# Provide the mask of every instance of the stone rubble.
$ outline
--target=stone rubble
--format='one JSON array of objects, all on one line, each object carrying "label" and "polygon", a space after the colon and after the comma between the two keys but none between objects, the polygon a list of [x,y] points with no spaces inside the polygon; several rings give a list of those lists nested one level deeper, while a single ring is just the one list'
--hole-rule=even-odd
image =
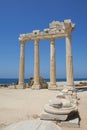
[{"label": "stone rubble", "polygon": [[[76,91],[74,87],[68,87],[64,88],[61,92],[56,95],[56,98],[49,100],[48,105],[47,103],[44,107],[44,111],[41,113],[40,118],[42,120],[49,120],[61,122],[61,124],[66,125],[64,126],[68,126],[66,122],[70,122],[68,123],[73,125],[71,126],[76,125],[74,126],[79,127],[79,120],[78,105],[78,100]],[[75,114],[75,118],[73,118],[74,116]],[[72,122],[77,121],[74,123]]]}]

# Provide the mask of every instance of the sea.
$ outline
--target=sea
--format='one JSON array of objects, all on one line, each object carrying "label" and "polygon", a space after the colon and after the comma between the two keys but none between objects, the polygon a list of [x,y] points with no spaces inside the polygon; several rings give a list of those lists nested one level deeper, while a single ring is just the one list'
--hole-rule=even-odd
[{"label": "sea", "polygon": [[[16,78],[0,78],[0,84],[17,84],[18,83],[18,79]],[[87,81],[87,78],[75,78],[74,81]],[[67,80],[64,78],[60,78],[62,79],[56,79],[57,82],[62,82]],[[47,81],[45,82],[50,82],[50,79],[48,78],[43,80]],[[29,83],[29,79],[25,79],[25,83]]]}]

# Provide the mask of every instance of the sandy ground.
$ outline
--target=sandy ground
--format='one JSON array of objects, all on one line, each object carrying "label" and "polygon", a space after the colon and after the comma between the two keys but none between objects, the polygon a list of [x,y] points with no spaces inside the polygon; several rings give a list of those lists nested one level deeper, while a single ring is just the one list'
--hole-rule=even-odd
[{"label": "sandy ground", "polygon": [[[1,130],[6,126],[13,123],[23,120],[31,119],[33,118],[37,118],[37,115],[39,115],[43,109],[44,105],[49,101],[47,100],[54,98],[58,92],[58,91],[49,90],[45,89],[40,90],[24,89],[14,89],[4,88],[0,88],[0,130]],[[86,88],[78,90],[78,95],[80,98],[80,103],[78,107],[80,114],[81,120],[80,124],[80,128],[63,128],[63,130],[87,130],[87,89]]]}]

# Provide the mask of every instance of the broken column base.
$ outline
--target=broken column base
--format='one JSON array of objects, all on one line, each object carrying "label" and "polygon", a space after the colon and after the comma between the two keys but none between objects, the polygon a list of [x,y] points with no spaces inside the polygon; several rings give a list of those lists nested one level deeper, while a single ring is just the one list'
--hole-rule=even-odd
[{"label": "broken column base", "polygon": [[43,120],[50,120],[54,121],[63,120],[63,121],[67,119],[68,115],[60,115],[48,113],[44,111],[43,111],[40,116],[40,119]]},{"label": "broken column base", "polygon": [[52,84],[50,83],[48,87],[49,90],[57,90],[58,88],[56,84]]},{"label": "broken column base", "polygon": [[34,84],[32,87],[32,89],[37,90],[41,89],[41,88],[40,84]]},{"label": "broken column base", "polygon": [[40,116],[41,121],[42,120],[55,121],[57,122],[55,123],[62,127],[76,128],[79,128],[80,126],[80,120],[79,116],[75,118],[71,119],[67,119],[68,115],[56,115],[58,114],[54,115],[49,113],[47,113],[43,111]]},{"label": "broken column base", "polygon": [[40,118],[41,120],[56,121],[56,123],[59,123],[57,124],[63,127],[69,127],[76,128],[80,127],[80,118],[79,113],[77,108],[78,107],[73,105],[72,107],[66,108],[56,108],[49,105],[53,105],[52,104],[48,105],[50,104],[46,104],[44,108],[44,112],[43,110],[41,114],[40,113]]},{"label": "broken column base", "polygon": [[18,84],[17,86],[16,84],[16,89],[25,89],[26,88],[26,84]]}]

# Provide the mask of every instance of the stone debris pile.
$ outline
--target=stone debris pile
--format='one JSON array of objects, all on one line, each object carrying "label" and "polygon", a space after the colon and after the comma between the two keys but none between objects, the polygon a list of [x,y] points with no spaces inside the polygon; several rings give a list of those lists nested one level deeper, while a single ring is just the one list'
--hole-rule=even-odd
[{"label": "stone debris pile", "polygon": [[79,122],[78,107],[78,102],[76,90],[72,87],[68,87],[68,88],[63,89],[60,93],[56,95],[56,98],[49,100],[48,105],[47,103],[44,107],[44,111],[41,113],[40,118],[42,120],[50,120],[55,121],[62,122],[66,121],[65,122],[70,120],[78,118],[78,121],[76,122],[76,126],[79,126]]},{"label": "stone debris pile", "polygon": [[[39,78],[39,82],[42,89],[44,88],[44,89],[48,88],[48,85],[46,81],[40,76]],[[34,84],[34,77],[31,77],[29,80],[28,87],[32,87]]]}]

